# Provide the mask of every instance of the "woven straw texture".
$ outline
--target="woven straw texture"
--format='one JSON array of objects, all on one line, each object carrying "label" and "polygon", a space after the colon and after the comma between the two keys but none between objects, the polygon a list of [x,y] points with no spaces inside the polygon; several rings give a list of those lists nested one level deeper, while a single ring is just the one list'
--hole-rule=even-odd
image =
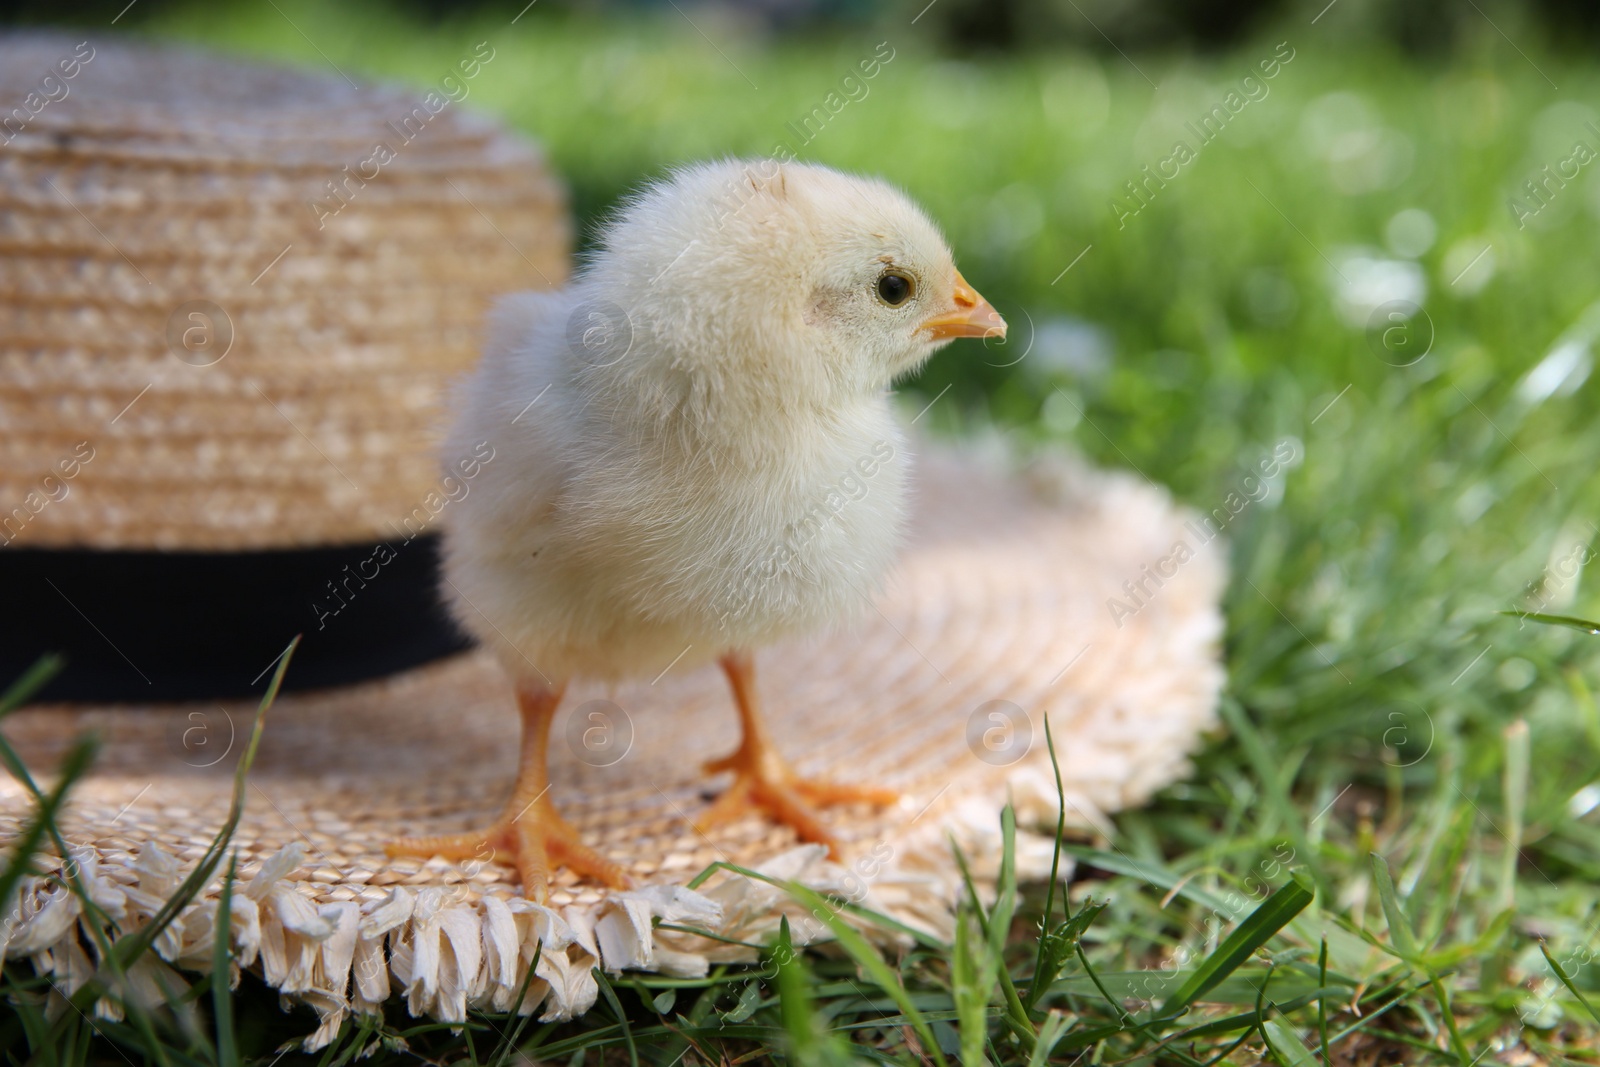
[{"label": "woven straw texture", "polygon": [[[548,909],[522,899],[506,866],[385,858],[380,845],[396,835],[464,830],[496,813],[513,777],[517,720],[506,679],[481,652],[362,688],[282,698],[271,710],[235,844],[243,886],[235,928],[239,964],[258,968],[273,986],[312,1002],[324,1020],[311,1045],[327,1041],[344,1018],[402,992],[414,1013],[459,1020],[470,1005],[508,1009],[539,941],[546,947],[522,1010],[559,1020],[587,1010],[597,996],[591,966],[702,974],[709,961],[754,959],[753,949],[651,927],[652,917],[760,944],[786,913],[801,941],[824,931],[773,886],[720,872],[692,892],[683,885],[718,859],[799,880],[938,934],[948,934],[958,880],[947,842],[953,833],[983,879],[992,877],[999,853],[998,812],[1009,794],[1025,826],[1055,819],[1056,791],[1042,731],[1049,713],[1072,823],[1090,828],[1185,772],[1185,757],[1212,723],[1220,683],[1222,541],[1203,546],[1189,517],[1156,488],[1057,457],[1008,479],[1002,459],[937,453],[919,460],[913,541],[890,586],[858,624],[835,634],[760,651],[757,677],[778,743],[801,773],[891,785],[904,793],[896,808],[828,811],[845,844],[842,864],[755,817],[700,835],[688,826],[724,782],[702,778],[695,768],[734,746],[737,721],[720,675],[707,668],[614,688],[575,687],[556,722],[551,749],[553,797],[587,840],[632,872],[641,888],[617,894],[558,876]],[[217,705],[86,710],[47,707],[14,713],[4,727],[31,767],[46,773],[80,731],[94,729],[105,743],[93,776],[76,791],[63,827],[80,865],[123,928],[136,928],[191,867],[221,823],[253,708]],[[68,991],[90,972],[73,897],[40,878],[0,924],[9,957],[30,958]],[[166,967],[206,968],[217,892],[215,884],[156,945]],[[1183,542],[1193,553],[1119,624],[1107,604]],[[0,839],[16,836],[30,809],[22,788],[8,780],[0,793]],[[1045,875],[1049,848],[1030,837],[1019,859],[1023,875]],[[582,738],[598,722],[628,739],[596,748]]]},{"label": "woven straw texture", "polygon": [[20,545],[119,548],[245,549],[376,541],[435,485],[440,386],[474,359],[483,310],[500,292],[559,286],[567,274],[570,236],[564,191],[547,173],[534,146],[467,112],[474,78],[493,65],[492,49],[466,53],[451,80],[430,91],[372,87],[177,50],[23,34],[0,38],[0,102],[20,108],[0,114],[0,510],[7,541]]}]

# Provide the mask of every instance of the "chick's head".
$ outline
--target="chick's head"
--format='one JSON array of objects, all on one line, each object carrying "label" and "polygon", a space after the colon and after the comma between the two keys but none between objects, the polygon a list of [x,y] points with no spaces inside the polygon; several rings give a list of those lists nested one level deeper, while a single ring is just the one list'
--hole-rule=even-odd
[{"label": "chick's head", "polygon": [[646,347],[681,371],[742,380],[742,388],[780,391],[797,400],[875,391],[917,368],[937,349],[958,337],[1005,336],[1006,322],[960,275],[946,241],[926,214],[904,194],[886,183],[814,165],[732,161],[687,167],[634,199],[610,226],[589,278],[608,292],[630,294],[629,314],[655,344]]},{"label": "chick's head", "polygon": [[935,350],[957,337],[1004,336],[1005,321],[963,278],[941,233],[921,209],[898,190],[880,181],[848,176],[818,167],[784,168],[795,173],[790,195],[796,213],[807,222],[814,251],[799,290],[803,295],[802,319],[819,335],[821,347],[849,363],[871,384],[880,385],[921,365]]}]

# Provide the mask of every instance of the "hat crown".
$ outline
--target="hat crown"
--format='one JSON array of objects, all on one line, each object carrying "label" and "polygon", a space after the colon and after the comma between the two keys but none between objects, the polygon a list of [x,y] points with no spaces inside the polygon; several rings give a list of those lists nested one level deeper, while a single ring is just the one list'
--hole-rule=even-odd
[{"label": "hat crown", "polygon": [[307,73],[163,47],[29,33],[0,36],[0,99],[20,102],[0,117],[0,542],[33,547],[218,550],[268,549],[375,541],[421,506],[440,478],[435,453],[446,383],[475,359],[481,313],[502,292],[559,285],[567,274],[571,232],[563,188],[545,171],[537,147],[465,109],[493,48],[469,46],[438,84],[418,88],[351,84],[338,74]]}]

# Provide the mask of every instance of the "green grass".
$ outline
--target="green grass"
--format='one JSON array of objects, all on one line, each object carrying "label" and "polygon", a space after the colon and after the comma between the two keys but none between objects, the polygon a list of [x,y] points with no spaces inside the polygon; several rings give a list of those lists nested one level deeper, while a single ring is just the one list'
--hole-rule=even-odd
[{"label": "green grass", "polygon": [[[152,32],[423,84],[486,38],[498,51],[468,101],[542,138],[586,223],[640,178],[703,155],[762,153],[882,40],[896,56],[801,154],[901,182],[945,225],[967,276],[1019,326],[1014,349],[957,346],[911,384],[941,434],[1001,429],[1026,443],[1072,445],[1108,466],[1132,466],[1203,510],[1215,508],[1286,438],[1304,460],[1230,525],[1226,722],[1187,780],[1116,820],[1113,840],[1066,844],[1079,868],[1066,894],[1032,886],[1014,913],[968,905],[955,945],[923,944],[891,961],[847,940],[832,953],[796,955],[780,943],[762,971],[718,970],[703,982],[623,975],[583,1021],[515,1030],[517,1046],[544,1061],[672,1064],[772,1053],[794,1062],[1253,1062],[1595,1062],[1600,1056],[1600,827],[1588,787],[1600,780],[1600,710],[1591,691],[1600,647],[1589,634],[1501,612],[1600,616],[1600,598],[1582,572],[1595,540],[1600,441],[1594,381],[1533,389],[1527,376],[1564,337],[1577,336],[1587,361],[1585,314],[1600,296],[1598,168],[1588,168],[1522,231],[1506,204],[1523,180],[1592,136],[1563,101],[1595,101],[1600,64],[1561,56],[1514,24],[1515,47],[1487,26],[1454,55],[1418,62],[1342,29],[1343,4],[1312,26],[1309,12],[1219,58],[1061,54],[955,62],[937,55],[904,17],[823,38],[767,46],[740,39],[697,11],[712,46],[678,16],[621,27],[540,17],[420,27],[394,16],[274,6],[158,18]],[[1332,283],[1349,247],[1382,248],[1391,218],[1419,206],[1437,223],[1437,240],[1418,257],[1435,340],[1420,363],[1397,368],[1337,312]],[[1121,229],[1109,202],[1180,137],[1149,122],[1156,110],[1194,119],[1286,39],[1296,54],[1256,100]],[[395,1011],[378,1061],[505,1063],[517,1020],[477,1016],[461,1035]],[[238,1063],[265,1063],[314,1024],[249,981],[232,1003]],[[208,1021],[187,1037],[172,1016],[112,1033],[130,1057],[175,1063],[227,1063]],[[59,1058],[35,1047],[21,1022],[0,1025],[0,1040],[17,1062],[123,1062],[67,1018]],[[320,1063],[343,1063],[380,1034],[351,1030]],[[1074,322],[1105,338],[1098,359],[1061,341]],[[37,1003],[28,968],[5,969],[12,1004]]]}]

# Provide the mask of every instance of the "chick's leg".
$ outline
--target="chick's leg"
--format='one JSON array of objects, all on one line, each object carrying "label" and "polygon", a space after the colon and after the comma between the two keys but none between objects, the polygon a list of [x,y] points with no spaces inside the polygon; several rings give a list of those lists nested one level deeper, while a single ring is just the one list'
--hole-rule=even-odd
[{"label": "chick's leg", "polygon": [[695,823],[701,830],[739,817],[756,808],[793,829],[802,840],[824,844],[837,860],[838,843],[814,811],[814,806],[856,802],[887,804],[898,798],[893,790],[803,779],[795,775],[774,748],[760,713],[755,692],[753,659],[748,652],[731,652],[720,661],[732,689],[742,728],[741,744],[732,754],[705,763],[704,771],[709,774],[733,770],[735,782]]},{"label": "chick's leg", "polygon": [[459,861],[504,862],[516,865],[525,895],[542,903],[548,899],[548,884],[554,866],[563,866],[615,888],[627,888],[631,882],[622,868],[582,843],[577,831],[558,814],[550,797],[547,763],[549,729],[565,687],[519,686],[518,699],[522,720],[521,762],[513,794],[499,819],[485,829],[450,835],[402,838],[385,845],[389,855],[438,856]]}]

